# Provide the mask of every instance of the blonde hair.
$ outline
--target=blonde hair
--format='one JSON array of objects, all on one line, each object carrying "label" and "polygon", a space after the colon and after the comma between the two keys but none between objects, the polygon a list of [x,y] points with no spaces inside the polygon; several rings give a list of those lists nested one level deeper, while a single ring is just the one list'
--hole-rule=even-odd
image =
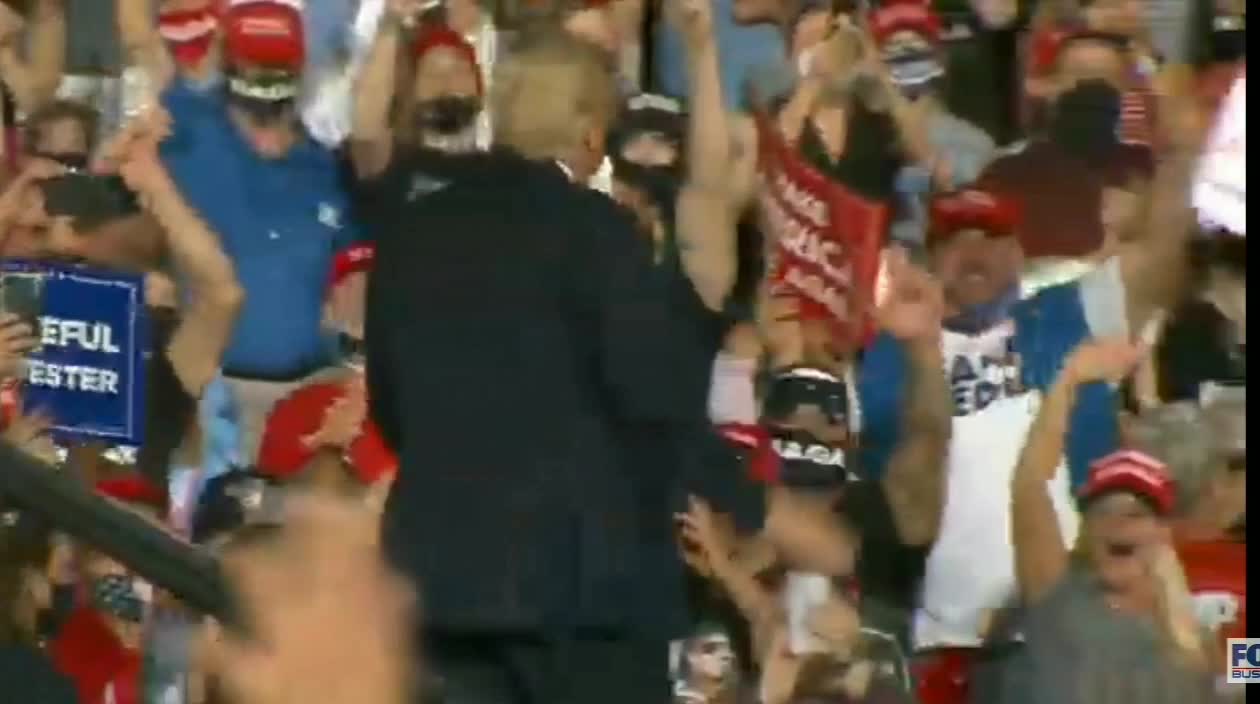
[{"label": "blonde hair", "polygon": [[592,127],[606,128],[617,111],[617,92],[610,59],[595,46],[571,36],[558,26],[549,23],[522,33],[510,56],[496,64],[491,96],[495,144],[510,147],[530,159],[559,159],[573,156],[582,146],[582,141]]}]

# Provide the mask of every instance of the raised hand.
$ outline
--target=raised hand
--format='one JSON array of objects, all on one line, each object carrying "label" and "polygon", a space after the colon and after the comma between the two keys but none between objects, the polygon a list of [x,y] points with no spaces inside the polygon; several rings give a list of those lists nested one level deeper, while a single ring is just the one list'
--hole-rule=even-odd
[{"label": "raised hand", "polygon": [[732,530],[729,525],[724,525],[720,518],[702,498],[690,497],[688,511],[675,516],[683,549],[684,560],[701,575],[710,576],[715,569],[729,562],[734,549]]},{"label": "raised hand", "polygon": [[941,284],[929,273],[911,263],[904,249],[893,246],[886,255],[887,291],[883,301],[877,305],[876,318],[882,329],[903,342],[915,342],[935,344],[939,341],[945,306]]},{"label": "raised hand", "polygon": [[678,30],[688,45],[695,48],[713,40],[713,25],[712,0],[668,0],[667,7],[668,18],[672,25]]},{"label": "raised hand", "polygon": [[389,571],[378,545],[379,517],[362,504],[323,497],[297,496],[286,506],[287,523],[275,542],[228,552],[223,561],[226,572],[251,615],[258,641],[246,643],[206,634],[199,652],[210,674],[218,674],[232,700],[261,704],[352,704],[405,701],[412,664],[409,638],[413,625],[413,597],[407,585]]},{"label": "raised hand", "polygon": [[321,427],[314,433],[303,438],[303,443],[312,448],[324,447],[346,449],[360,435],[367,412],[366,392],[361,375],[356,375],[354,379],[347,384],[345,395],[336,401],[326,410]]},{"label": "raised hand", "polygon": [[400,23],[404,26],[410,26],[415,23],[430,4],[422,0],[387,0],[385,4],[385,17]]},{"label": "raised hand", "polygon": [[107,173],[117,173],[134,192],[145,193],[155,187],[168,183],[169,177],[160,159],[158,152],[159,145],[171,132],[171,118],[165,110],[159,107],[153,107],[131,121],[101,148],[94,169]]},{"label": "raised hand", "polygon": [[1086,341],[1076,348],[1065,364],[1064,371],[1070,381],[1078,384],[1098,382],[1118,383],[1132,373],[1143,358],[1148,348],[1141,343],[1121,338]]}]

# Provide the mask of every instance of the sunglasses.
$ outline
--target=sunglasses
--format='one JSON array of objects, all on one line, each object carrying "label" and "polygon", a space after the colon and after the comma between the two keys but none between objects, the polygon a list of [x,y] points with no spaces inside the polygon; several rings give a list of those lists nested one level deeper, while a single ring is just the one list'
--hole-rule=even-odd
[{"label": "sunglasses", "polygon": [[831,423],[836,424],[846,420],[848,416],[848,391],[843,382],[822,373],[811,375],[809,370],[797,369],[782,373],[773,380],[763,404],[764,415],[770,420],[783,420],[803,406],[816,406]]}]

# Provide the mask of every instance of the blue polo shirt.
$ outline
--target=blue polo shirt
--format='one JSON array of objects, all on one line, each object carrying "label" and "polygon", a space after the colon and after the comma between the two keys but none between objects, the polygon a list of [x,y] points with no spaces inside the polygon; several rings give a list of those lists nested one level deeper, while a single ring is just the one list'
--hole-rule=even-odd
[{"label": "blue polo shirt", "polygon": [[163,103],[173,119],[174,133],[162,144],[161,157],[184,196],[218,234],[247,296],[222,365],[226,372],[237,376],[286,379],[304,375],[329,362],[331,348],[320,325],[326,284],[334,252],[355,241],[357,233],[349,218],[349,201],[333,154],[305,135],[282,159],[264,159],[257,155],[229,118],[218,90],[199,90],[178,79],[163,93]]},{"label": "blue polo shirt", "polygon": [[[1011,341],[1011,359],[1017,360],[1016,371],[1025,389],[1046,390],[1054,382],[1065,361],[1079,344],[1091,338],[1128,336],[1124,287],[1120,277],[1118,260],[1113,259],[1079,280],[1045,289],[1033,297],[1018,302],[1013,308],[1014,335]],[[858,389],[862,425],[861,468],[865,476],[880,476],[899,439],[907,363],[901,343],[883,333],[867,348],[858,371]],[[1108,384],[1094,383],[1080,389],[1070,418],[1065,452],[1073,488],[1083,484],[1091,462],[1117,449],[1119,442],[1117,414],[1119,400],[1115,392]],[[968,410],[1001,393],[993,388],[956,410],[955,415],[967,415]],[[966,400],[955,394],[955,404]]]}]

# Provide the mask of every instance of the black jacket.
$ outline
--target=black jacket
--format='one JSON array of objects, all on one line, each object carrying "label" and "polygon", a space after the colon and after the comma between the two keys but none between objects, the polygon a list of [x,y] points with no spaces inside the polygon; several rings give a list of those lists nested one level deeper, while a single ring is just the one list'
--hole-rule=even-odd
[{"label": "black jacket", "polygon": [[19,645],[0,645],[0,701],[46,704],[78,704],[79,697],[72,681],[54,668],[50,660],[39,650]]},{"label": "black jacket", "polygon": [[[467,157],[449,182],[429,170],[424,179],[439,185],[393,211],[392,223],[378,223],[377,259],[369,291],[367,330],[369,395],[374,418],[400,458],[400,474],[386,507],[383,530],[386,550],[397,566],[420,582],[429,626],[463,630],[621,628],[635,619],[643,475],[661,469],[634,467],[625,450],[627,425],[670,427],[695,420],[695,393],[708,379],[679,384],[670,371],[686,365],[685,329],[669,308],[669,284],[652,265],[649,249],[626,214],[602,194],[571,184],[556,165],[528,161],[506,153]],[[405,197],[406,169],[397,169],[378,188]]]}]

